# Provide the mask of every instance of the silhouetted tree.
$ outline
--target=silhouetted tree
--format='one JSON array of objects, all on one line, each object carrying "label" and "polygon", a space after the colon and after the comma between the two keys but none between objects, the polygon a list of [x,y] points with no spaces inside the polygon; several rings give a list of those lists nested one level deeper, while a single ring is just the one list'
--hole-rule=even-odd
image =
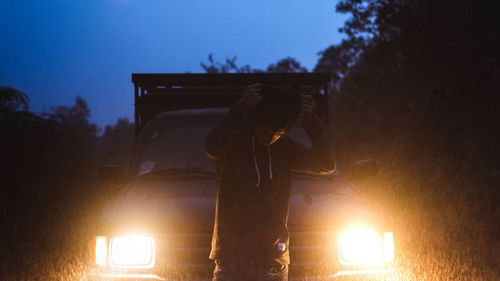
[{"label": "silhouetted tree", "polygon": [[264,72],[275,73],[287,73],[308,72],[307,68],[303,67],[300,62],[295,59],[291,57],[287,57],[283,59],[277,61],[276,63],[269,65],[265,71],[258,69],[252,68],[250,65],[238,66],[236,62],[237,57],[233,56],[232,58],[226,58],[226,62],[222,63],[215,61],[212,54],[208,54],[208,63],[201,63],[202,67],[206,73],[260,73]]},{"label": "silhouetted tree", "polygon": [[[338,11],[352,14],[342,30],[348,37],[342,44],[325,49],[315,71],[330,71],[338,81],[342,81],[338,106],[336,110],[343,120],[352,115],[351,121],[366,125],[371,130],[361,130],[357,134],[372,132],[366,138],[385,136],[389,133],[398,133],[418,124],[409,122],[427,122],[419,125],[432,126],[435,134],[443,137],[443,142],[450,144],[458,141],[456,149],[461,151],[462,139],[457,137],[464,131],[485,136],[480,142],[490,139],[489,144],[495,143],[486,132],[493,130],[500,119],[495,106],[499,104],[497,95],[492,95],[499,83],[495,76],[500,58],[498,54],[500,43],[494,35],[495,22],[499,11],[475,2],[456,1],[452,3],[445,1],[350,1],[340,1],[337,7]],[[493,160],[484,161],[500,155],[495,147],[492,146],[473,162],[479,165],[494,164]],[[491,120],[486,124],[481,124],[482,120]],[[396,123],[399,119],[409,121]],[[359,107],[353,111],[353,106]]]},{"label": "silhouetted tree", "polygon": [[127,119],[121,117],[114,126],[108,125],[99,140],[99,147],[101,163],[106,164],[118,165],[125,170],[130,161],[133,150],[134,138],[134,124]]},{"label": "silhouetted tree", "polygon": [[[101,206],[117,191],[115,187],[98,183],[96,178],[99,165],[105,157],[121,155],[115,159],[126,161],[125,157],[131,153],[133,138],[133,125],[125,119],[120,119],[115,126],[108,126],[100,139],[97,135],[96,125],[89,120],[91,112],[85,100],[78,96],[73,105],[53,107],[50,112],[40,116],[29,112],[27,97],[18,90],[3,86],[0,93],[1,110],[0,115],[0,169],[2,173],[0,179],[0,245],[0,280],[42,280],[74,266],[82,265],[82,260],[86,255],[83,245],[93,231],[93,216],[99,212]],[[78,268],[72,268],[72,275],[78,274]]]},{"label": "silhouetted tree", "polygon": [[[500,96],[496,94],[499,88],[500,43],[498,39],[500,10],[481,1],[423,1],[343,0],[337,4],[337,11],[351,15],[341,30],[347,37],[341,44],[332,46],[323,51],[314,71],[330,72],[336,82],[331,112],[331,119],[337,143],[349,157],[372,157],[380,160],[381,173],[379,185],[385,188],[377,193],[386,203],[413,210],[412,217],[405,211],[406,219],[425,216],[426,220],[419,230],[439,232],[429,238],[428,243],[435,243],[434,237],[452,232],[455,238],[445,245],[439,245],[451,255],[466,256],[473,255],[483,261],[479,264],[488,264],[488,245],[493,244],[500,230],[497,220],[499,196],[496,187],[499,180],[498,168],[500,164],[500,118]],[[399,202],[389,201],[386,195],[391,191]],[[475,249],[474,254],[461,252],[464,248]],[[418,240],[431,235],[419,233]],[[457,268],[466,268],[465,264],[456,264]],[[459,279],[445,274],[448,279]]]},{"label": "silhouetted tree", "polygon": [[344,40],[338,45],[331,46],[319,53],[320,57],[314,69],[314,72],[323,72],[330,73],[334,82],[338,86],[339,84],[352,68],[362,51],[364,46],[364,41],[353,39],[351,40]]},{"label": "silhouetted tree", "polygon": [[231,58],[226,58],[225,62],[221,63],[214,60],[213,54],[208,54],[208,64],[202,63],[200,64],[206,73],[245,73],[260,72],[259,70],[253,69],[248,65],[240,66],[236,64],[237,57],[235,55]]},{"label": "silhouetted tree", "polygon": [[57,128],[61,130],[60,134],[66,134],[66,138],[74,137],[74,141],[71,145],[80,145],[88,149],[94,150],[97,142],[97,127],[89,120],[90,116],[90,109],[86,101],[80,97],[76,97],[74,105],[70,106],[58,106],[51,108],[51,112],[44,115],[47,119],[58,124]]},{"label": "silhouetted tree", "polygon": [[286,57],[286,58],[279,60],[277,63],[269,65],[267,69],[267,72],[272,73],[293,73],[304,72],[308,72],[308,70],[304,67],[295,59],[291,57]]},{"label": "silhouetted tree", "polygon": [[21,91],[11,87],[0,87],[0,111],[8,111],[12,112],[19,111],[29,111],[29,98]]}]

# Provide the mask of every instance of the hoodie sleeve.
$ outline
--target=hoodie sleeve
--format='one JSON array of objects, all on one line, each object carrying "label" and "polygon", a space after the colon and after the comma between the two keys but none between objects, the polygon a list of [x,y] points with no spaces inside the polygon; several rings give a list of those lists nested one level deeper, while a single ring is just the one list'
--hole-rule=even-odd
[{"label": "hoodie sleeve", "polygon": [[204,149],[206,156],[213,160],[218,160],[224,157],[234,141],[237,135],[242,131],[245,121],[246,115],[250,112],[250,108],[245,104],[241,102],[237,102],[230,110],[229,114],[218,124],[212,129],[206,138],[204,144]]},{"label": "hoodie sleeve", "polygon": [[302,145],[292,141],[292,156],[291,163],[292,169],[306,170],[321,174],[329,174],[335,172],[336,166],[332,144],[326,130],[326,125],[320,117],[316,113],[313,119],[306,122],[304,122],[304,128],[312,143],[312,148],[308,149]]}]

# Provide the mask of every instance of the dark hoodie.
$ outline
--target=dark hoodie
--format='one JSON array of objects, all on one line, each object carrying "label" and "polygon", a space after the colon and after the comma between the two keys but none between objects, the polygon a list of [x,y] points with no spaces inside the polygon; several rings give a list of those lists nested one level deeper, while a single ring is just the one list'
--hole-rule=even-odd
[{"label": "dark hoodie", "polygon": [[289,265],[289,235],[287,225],[289,202],[291,191],[291,169],[307,170],[323,174],[333,173],[335,166],[331,144],[328,138],[324,122],[317,116],[304,124],[304,128],[312,143],[312,149],[308,149],[284,136],[270,146],[259,146],[253,143],[253,134],[254,124],[247,122],[250,110],[245,104],[238,102],[232,107],[228,116],[212,129],[205,141],[205,151],[208,157],[217,161],[217,196],[215,220],[210,258],[245,263],[276,264]]}]

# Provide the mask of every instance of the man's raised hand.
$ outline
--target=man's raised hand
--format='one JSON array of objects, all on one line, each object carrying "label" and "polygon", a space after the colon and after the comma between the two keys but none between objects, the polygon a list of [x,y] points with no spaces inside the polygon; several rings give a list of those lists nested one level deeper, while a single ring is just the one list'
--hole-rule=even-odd
[{"label": "man's raised hand", "polygon": [[259,83],[255,83],[246,87],[243,94],[240,99],[241,102],[245,104],[251,109],[255,107],[262,99],[261,93],[262,89],[262,85]]},{"label": "man's raised hand", "polygon": [[315,99],[311,96],[313,95],[308,95],[302,94],[301,97],[301,113],[304,120],[307,121],[312,119],[314,114],[314,110],[316,106]]}]

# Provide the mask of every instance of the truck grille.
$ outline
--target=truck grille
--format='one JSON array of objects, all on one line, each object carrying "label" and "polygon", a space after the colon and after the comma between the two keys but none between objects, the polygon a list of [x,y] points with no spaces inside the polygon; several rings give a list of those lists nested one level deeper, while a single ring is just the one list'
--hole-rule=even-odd
[{"label": "truck grille", "polygon": [[[168,279],[187,280],[210,280],[214,266],[213,261],[208,259],[210,249],[212,233],[204,232],[194,232],[192,233],[170,233],[160,237],[157,243],[158,251],[158,273]],[[290,233],[290,256],[291,262],[289,270],[289,277],[293,280],[318,280],[333,273],[336,251],[335,244],[332,239],[334,236],[332,232],[324,231],[295,231]]]},{"label": "truck grille", "polygon": [[290,233],[290,258],[291,262],[289,270],[289,278],[296,278],[301,277],[301,280],[318,280],[314,277],[323,277],[332,273],[333,271],[334,258],[336,253],[336,245],[333,238],[335,237],[332,232],[326,231],[294,231]]}]

